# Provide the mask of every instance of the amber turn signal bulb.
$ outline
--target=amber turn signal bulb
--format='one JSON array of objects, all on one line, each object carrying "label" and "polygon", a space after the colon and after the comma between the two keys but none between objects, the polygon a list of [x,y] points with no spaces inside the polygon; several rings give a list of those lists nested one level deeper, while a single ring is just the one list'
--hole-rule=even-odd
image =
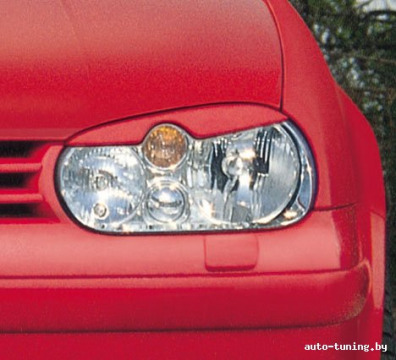
[{"label": "amber turn signal bulb", "polygon": [[187,140],[184,134],[173,126],[167,125],[161,125],[161,126],[154,128],[147,137],[143,146],[143,153],[148,162],[157,167],[165,169],[173,167],[179,164],[184,157],[187,151]]}]

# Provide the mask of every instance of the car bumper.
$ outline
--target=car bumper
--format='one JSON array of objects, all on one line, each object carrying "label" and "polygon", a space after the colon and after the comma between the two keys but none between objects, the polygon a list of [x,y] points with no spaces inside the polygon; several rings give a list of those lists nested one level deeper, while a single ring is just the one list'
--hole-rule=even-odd
[{"label": "car bumper", "polygon": [[363,343],[356,336],[359,318],[355,318],[344,323],[328,326],[301,328],[256,329],[235,331],[225,330],[219,330],[152,332],[108,332],[32,334],[12,334],[0,335],[0,352],[3,359],[77,359],[159,359],[164,360],[193,359],[247,359],[251,360],[260,359],[324,359],[328,360],[355,359],[380,359],[380,352],[374,349],[374,342],[368,343],[369,347],[367,351],[344,351],[332,349],[324,350],[304,350],[307,345],[319,344],[323,345],[328,344],[350,345]]},{"label": "car bumper", "polygon": [[118,278],[0,280],[0,295],[1,303],[0,312],[2,331],[18,332],[22,329],[27,332],[104,331],[147,331],[160,330],[237,329],[291,327],[329,325],[350,319],[356,316],[362,311],[367,297],[370,280],[369,267],[364,262],[349,270],[307,274],[228,276],[221,275],[208,277],[199,276],[152,278],[144,277]]},{"label": "car bumper", "polygon": [[244,359],[267,358],[379,359],[379,352],[307,351],[303,347],[308,344],[373,344],[381,342],[383,285],[381,279],[383,249],[373,246],[384,234],[384,219],[373,213],[365,217],[356,205],[339,209],[314,211],[303,221],[285,229],[243,233],[116,237],[88,232],[67,221],[1,225],[0,282],[0,346],[0,358],[44,358],[59,354],[58,358],[109,358],[112,353],[122,359],[137,353],[136,358],[184,358],[187,352],[190,358]]}]

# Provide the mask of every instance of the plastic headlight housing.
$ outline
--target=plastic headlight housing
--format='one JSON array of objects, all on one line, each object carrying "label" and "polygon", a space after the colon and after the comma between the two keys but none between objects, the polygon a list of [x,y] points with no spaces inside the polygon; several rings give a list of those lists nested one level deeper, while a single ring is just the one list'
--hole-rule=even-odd
[{"label": "plastic headlight housing", "polygon": [[315,189],[315,171],[310,151],[300,132],[289,122],[205,139],[196,139],[174,125],[162,124],[152,129],[141,145],[131,146],[80,147],[67,148],[59,159],[56,178],[59,194],[70,213],[79,223],[97,231],[115,233],[202,231],[267,228],[284,226],[298,221],[308,212],[313,200]]}]

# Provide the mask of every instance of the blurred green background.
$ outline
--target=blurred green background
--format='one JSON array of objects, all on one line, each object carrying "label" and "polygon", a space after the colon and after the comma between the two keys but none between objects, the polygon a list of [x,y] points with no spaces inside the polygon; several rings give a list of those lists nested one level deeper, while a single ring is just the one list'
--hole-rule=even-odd
[{"label": "blurred green background", "polygon": [[290,0],[310,28],[322,50],[332,72],[337,81],[358,105],[370,122],[374,130],[380,147],[387,197],[388,251],[391,280],[393,284],[393,297],[396,301],[396,4],[385,0]]}]

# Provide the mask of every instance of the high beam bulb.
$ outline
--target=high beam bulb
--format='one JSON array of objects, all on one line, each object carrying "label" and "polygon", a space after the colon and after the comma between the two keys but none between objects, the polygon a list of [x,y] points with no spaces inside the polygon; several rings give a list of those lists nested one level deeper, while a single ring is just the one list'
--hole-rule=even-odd
[{"label": "high beam bulb", "polygon": [[181,218],[185,214],[187,209],[186,196],[180,184],[173,182],[169,182],[161,182],[155,185],[151,188],[147,197],[146,204],[148,213],[152,219],[162,223],[171,223]]}]

